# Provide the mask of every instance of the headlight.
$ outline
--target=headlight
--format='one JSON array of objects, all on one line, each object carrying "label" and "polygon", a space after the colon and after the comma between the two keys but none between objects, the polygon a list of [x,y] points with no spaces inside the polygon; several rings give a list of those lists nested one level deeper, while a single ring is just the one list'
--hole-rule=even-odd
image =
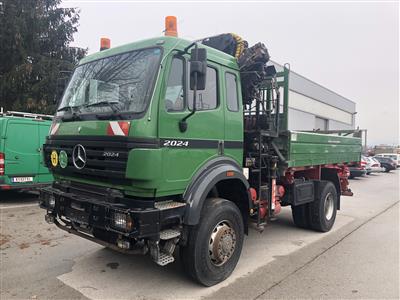
[{"label": "headlight", "polygon": [[112,217],[111,224],[114,228],[121,229],[125,231],[131,231],[133,227],[133,222],[131,217],[129,214],[120,212],[113,212]]}]

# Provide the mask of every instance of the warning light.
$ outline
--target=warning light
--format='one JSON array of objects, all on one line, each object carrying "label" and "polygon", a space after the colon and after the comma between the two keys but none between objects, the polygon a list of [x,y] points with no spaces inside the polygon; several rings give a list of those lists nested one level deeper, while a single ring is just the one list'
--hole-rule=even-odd
[{"label": "warning light", "polygon": [[178,36],[177,29],[177,18],[174,16],[167,16],[165,19],[165,36],[171,36],[176,37]]},{"label": "warning light", "polygon": [[100,40],[100,51],[102,51],[110,48],[110,46],[111,42],[109,38],[103,37]]}]

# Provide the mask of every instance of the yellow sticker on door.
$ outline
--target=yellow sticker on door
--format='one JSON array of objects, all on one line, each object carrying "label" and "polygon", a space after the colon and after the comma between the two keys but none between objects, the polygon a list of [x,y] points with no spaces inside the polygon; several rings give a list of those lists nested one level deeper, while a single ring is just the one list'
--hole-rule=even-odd
[{"label": "yellow sticker on door", "polygon": [[58,165],[58,155],[56,151],[54,149],[51,153],[51,162],[54,168],[55,167]]}]

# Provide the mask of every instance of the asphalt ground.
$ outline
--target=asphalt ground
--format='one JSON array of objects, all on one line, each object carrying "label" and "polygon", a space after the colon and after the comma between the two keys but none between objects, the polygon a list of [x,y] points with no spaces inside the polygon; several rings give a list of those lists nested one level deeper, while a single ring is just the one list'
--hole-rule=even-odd
[{"label": "asphalt ground", "polygon": [[333,229],[326,234],[296,228],[292,222],[290,208],[284,208],[278,218],[261,233],[251,230],[245,241],[241,258],[233,274],[226,281],[209,288],[202,287],[188,279],[182,271],[179,259],[166,267],[159,267],[148,257],[124,255],[69,234],[44,221],[45,212],[37,206],[36,195],[10,192],[0,194],[0,299],[86,299],[197,299],[201,298],[222,299],[311,298],[399,298],[399,170],[387,174],[381,173],[351,180],[351,187],[356,195],[352,197],[342,197],[342,206]]}]

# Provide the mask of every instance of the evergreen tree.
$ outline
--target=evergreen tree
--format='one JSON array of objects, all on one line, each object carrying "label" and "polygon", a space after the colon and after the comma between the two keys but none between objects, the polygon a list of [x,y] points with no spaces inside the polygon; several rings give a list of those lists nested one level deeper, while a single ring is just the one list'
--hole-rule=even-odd
[{"label": "evergreen tree", "polygon": [[61,0],[0,0],[0,105],[6,110],[16,110],[41,113],[53,113],[55,108],[53,102],[59,80],[66,77],[80,59],[86,54],[87,50],[70,46],[74,34],[77,30],[79,17],[79,11],[74,8],[64,8],[60,7]]}]

